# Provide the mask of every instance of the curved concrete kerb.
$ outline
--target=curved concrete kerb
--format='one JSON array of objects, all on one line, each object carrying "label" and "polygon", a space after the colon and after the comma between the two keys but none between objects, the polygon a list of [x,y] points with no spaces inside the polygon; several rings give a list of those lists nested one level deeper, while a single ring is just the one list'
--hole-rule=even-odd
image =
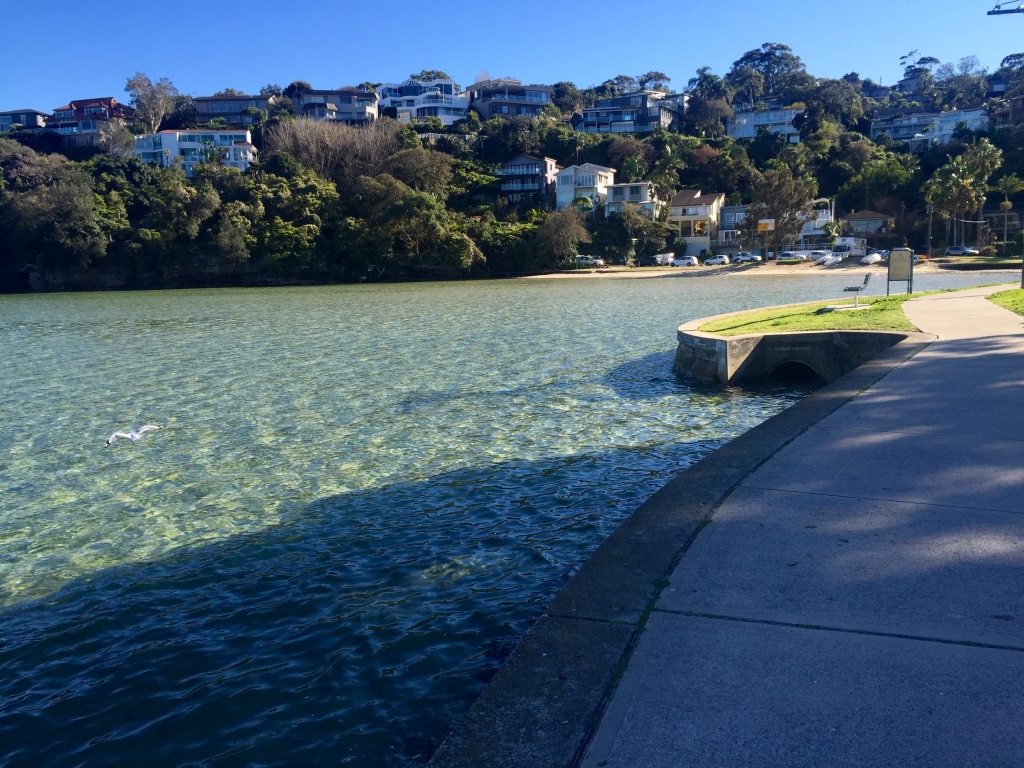
[{"label": "curved concrete kerb", "polygon": [[690,321],[679,327],[677,333],[679,343],[673,368],[677,375],[702,381],[718,381],[724,384],[759,382],[770,378],[773,372],[788,364],[798,364],[806,367],[825,383],[834,381],[897,343],[920,335],[912,332],[843,330],[755,334],[725,336],[699,331],[699,327],[717,318],[743,314],[738,312]]}]

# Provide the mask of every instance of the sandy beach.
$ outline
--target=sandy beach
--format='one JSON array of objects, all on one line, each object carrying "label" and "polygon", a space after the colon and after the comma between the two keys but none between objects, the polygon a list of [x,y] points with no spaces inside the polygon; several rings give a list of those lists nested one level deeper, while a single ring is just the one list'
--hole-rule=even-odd
[{"label": "sandy beach", "polygon": [[[703,267],[647,267],[643,268],[616,266],[594,269],[567,270],[555,273],[528,276],[523,279],[576,278],[586,279],[607,278],[629,279],[644,278],[718,276],[730,276],[734,277],[826,274],[850,274],[851,278],[869,273],[885,276],[888,265],[884,262],[868,265],[860,264],[858,259],[831,267],[816,266],[808,262],[781,264],[774,262]],[[947,269],[922,259],[914,265],[915,274],[966,274],[968,270]],[[970,270],[971,273],[988,273],[1009,279],[1015,274],[1019,274],[1019,270],[992,269],[988,270]]]}]

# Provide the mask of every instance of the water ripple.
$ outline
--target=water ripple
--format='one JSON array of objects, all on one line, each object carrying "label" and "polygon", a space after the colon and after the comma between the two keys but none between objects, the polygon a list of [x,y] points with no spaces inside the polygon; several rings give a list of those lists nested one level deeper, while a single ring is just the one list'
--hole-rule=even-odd
[{"label": "water ripple", "polygon": [[[836,287],[822,278],[760,282],[757,291],[726,280],[548,282],[0,297],[0,603],[4,629],[0,641],[0,766],[339,764],[397,766],[423,763],[559,588],[603,538],[671,475],[793,401],[795,394],[686,387],[670,375],[675,326],[691,317],[772,302],[818,298]],[[113,429],[164,422],[168,429],[104,449],[103,440]]]}]

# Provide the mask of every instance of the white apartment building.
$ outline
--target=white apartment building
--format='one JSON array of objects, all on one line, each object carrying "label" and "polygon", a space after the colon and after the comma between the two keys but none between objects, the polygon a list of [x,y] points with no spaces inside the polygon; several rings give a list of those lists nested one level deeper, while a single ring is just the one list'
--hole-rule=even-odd
[{"label": "white apartment building", "polygon": [[748,140],[756,138],[759,128],[764,127],[773,133],[784,136],[791,143],[799,143],[800,139],[799,131],[793,125],[794,118],[803,112],[803,108],[789,108],[764,111],[753,111],[737,113],[728,123],[727,130],[730,137],[737,140]]},{"label": "white apartment building", "polygon": [[215,131],[199,130],[166,130],[153,134],[135,137],[134,154],[145,162],[169,168],[179,159],[187,176],[191,176],[196,165],[218,159],[221,164],[244,171],[257,159],[257,152],[251,141],[251,133],[247,131]]},{"label": "white apartment building", "polygon": [[621,213],[627,206],[631,206],[652,219],[656,219],[660,214],[664,204],[659,199],[650,181],[639,181],[637,182],[610,184],[607,189],[607,199],[605,209],[605,216]]},{"label": "white apartment building", "polygon": [[578,198],[584,198],[590,201],[593,208],[604,205],[607,199],[608,187],[614,184],[615,169],[605,167],[589,163],[567,167],[556,174],[556,209],[561,210],[567,207]]},{"label": "white apartment building", "polygon": [[397,120],[402,123],[408,123],[430,117],[438,117],[446,127],[458,120],[465,117],[469,106],[469,93],[457,93],[457,85],[451,80],[435,80],[423,82],[410,79],[402,83],[384,83],[376,89],[379,99],[378,110],[381,115],[385,115],[385,110],[390,107],[397,110]]},{"label": "white apartment building", "polygon": [[935,146],[951,142],[957,126],[962,123],[971,131],[986,131],[989,126],[989,117],[985,109],[980,107],[939,113],[922,111],[903,114],[895,112],[881,116],[872,122],[871,131],[871,139],[876,141],[881,134],[887,134],[892,140],[907,142],[912,152],[923,152],[930,146]]}]

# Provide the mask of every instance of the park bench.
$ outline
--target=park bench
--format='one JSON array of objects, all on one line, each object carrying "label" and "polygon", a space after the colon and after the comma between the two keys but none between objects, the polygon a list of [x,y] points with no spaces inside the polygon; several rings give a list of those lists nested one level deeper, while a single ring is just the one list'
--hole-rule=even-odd
[{"label": "park bench", "polygon": [[855,306],[859,306],[859,293],[866,288],[869,282],[871,275],[869,272],[865,277],[863,283],[859,285],[843,288],[844,292],[854,292],[855,296]]}]

